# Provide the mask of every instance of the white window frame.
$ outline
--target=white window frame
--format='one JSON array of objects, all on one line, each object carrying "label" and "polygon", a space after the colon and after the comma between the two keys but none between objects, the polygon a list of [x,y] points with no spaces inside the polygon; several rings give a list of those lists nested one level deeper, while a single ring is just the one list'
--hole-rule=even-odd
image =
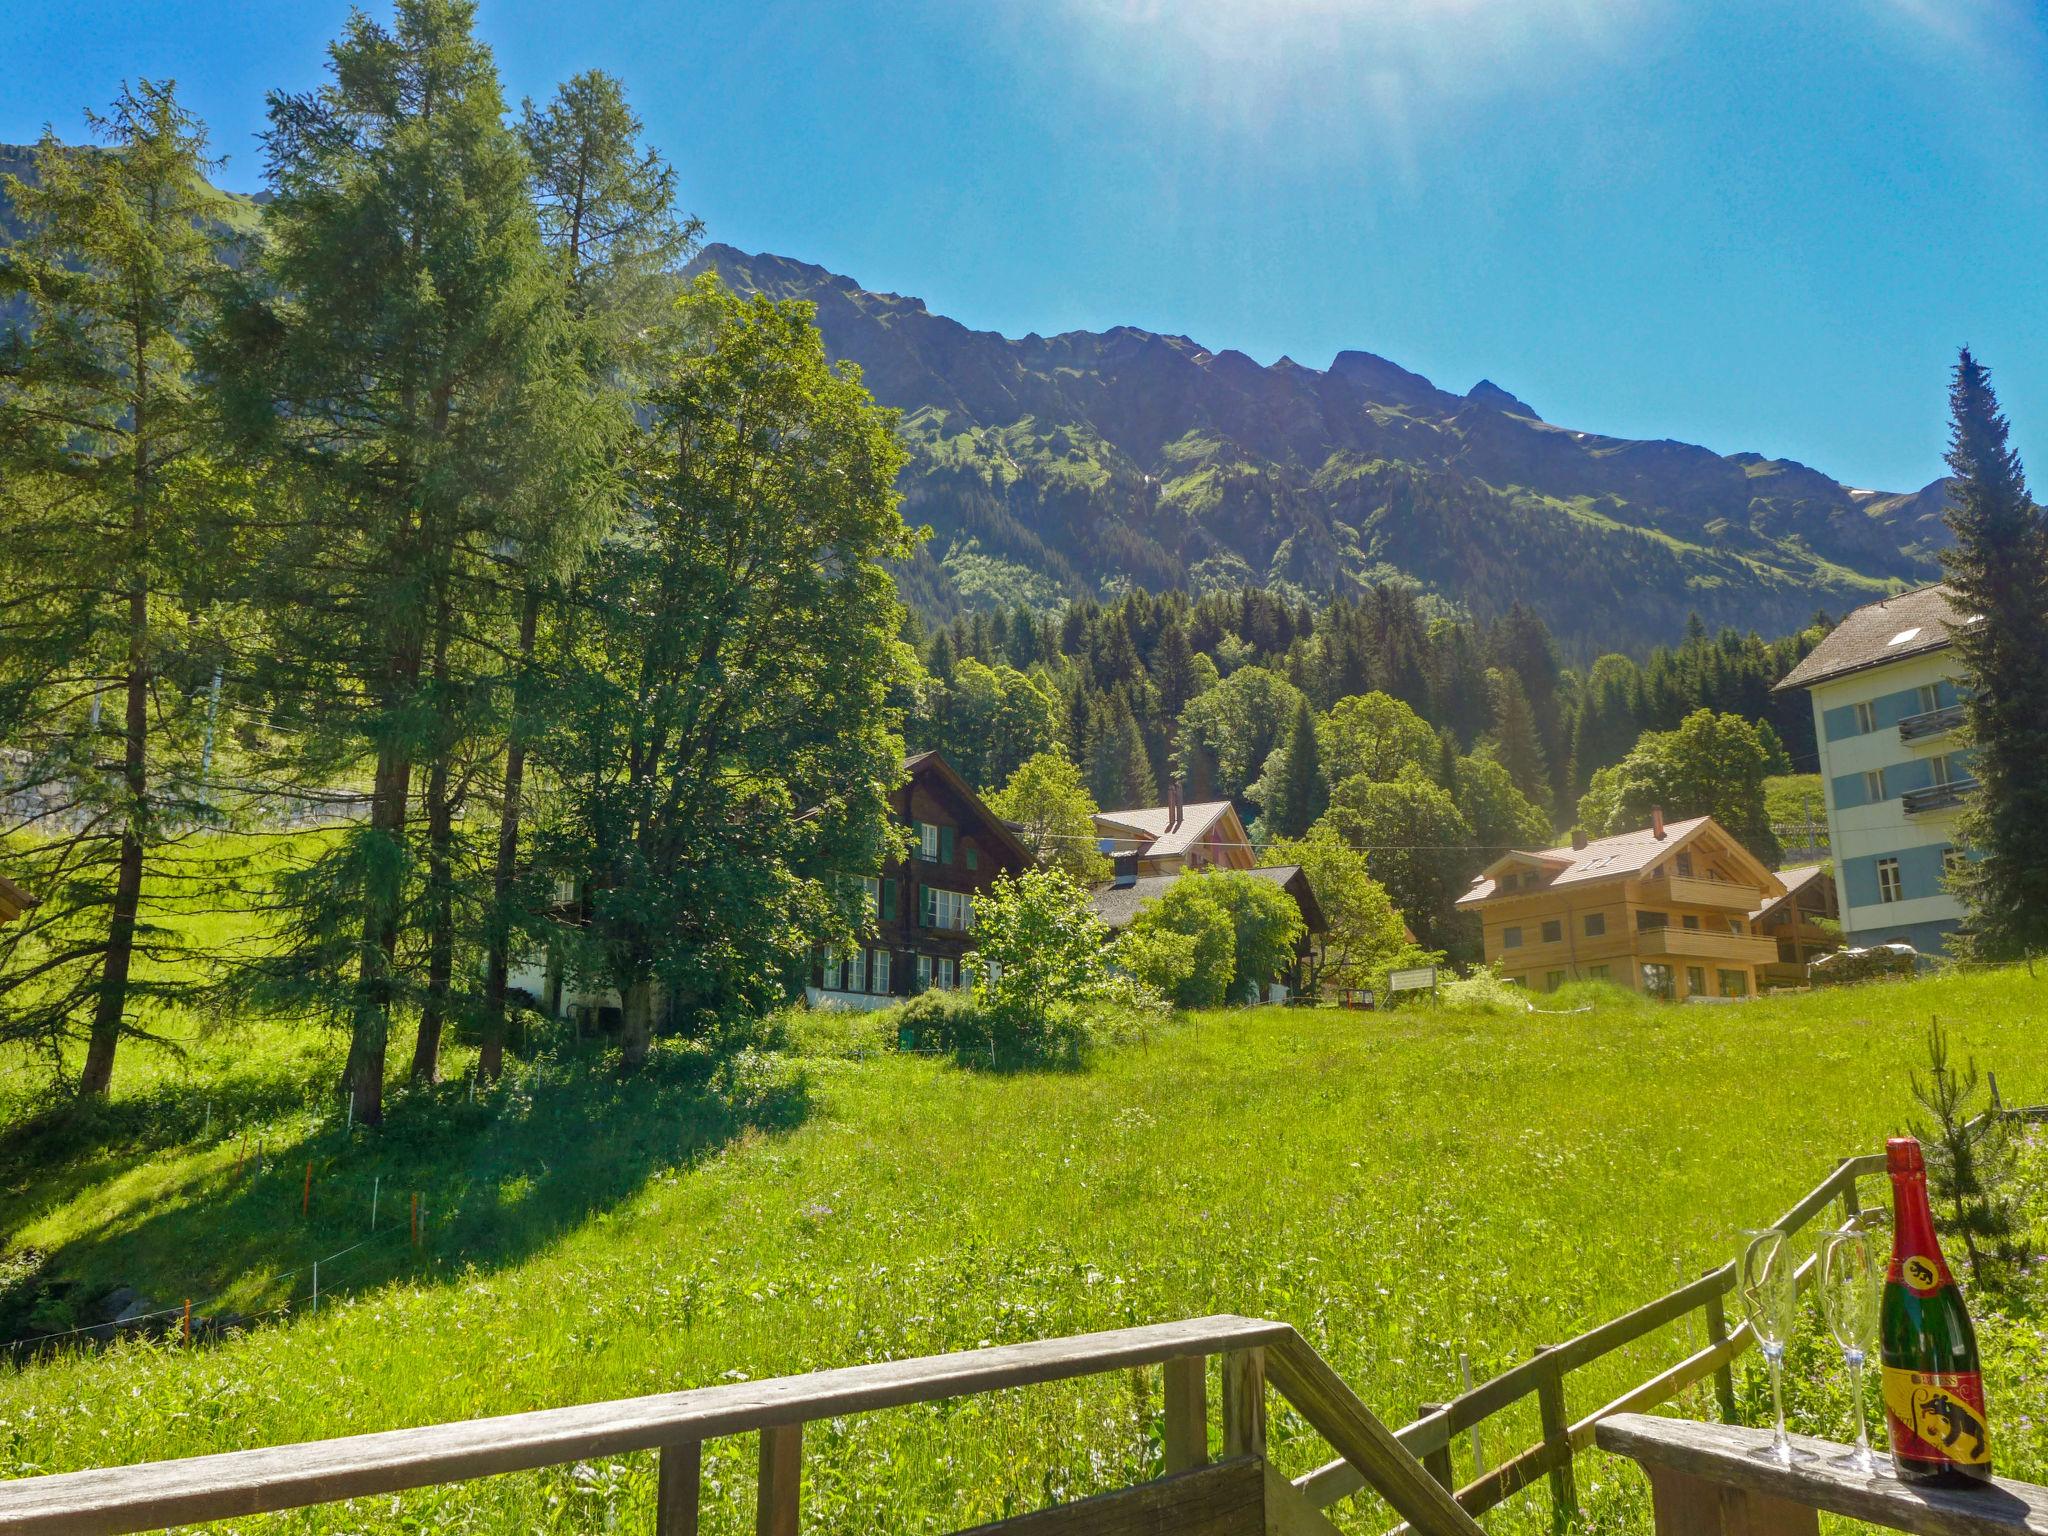
[{"label": "white window frame", "polygon": [[1919,712],[1925,714],[1934,712],[1940,707],[1938,685],[1929,683],[1920,685],[1918,689],[1918,698]]},{"label": "white window frame", "polygon": [[921,993],[929,989],[932,982],[932,957],[926,954],[920,953],[915,958],[916,990]]},{"label": "white window frame", "polygon": [[864,909],[868,922],[874,923],[880,920],[880,905],[881,883],[879,877],[863,877],[861,881]]},{"label": "white window frame", "polygon": [[1881,803],[1886,799],[1883,769],[1865,770],[1862,776],[1867,803],[1875,804]]},{"label": "white window frame", "polygon": [[1893,904],[1903,900],[1903,892],[1900,861],[1895,855],[1878,859],[1876,865],[1879,899],[1881,904]]},{"label": "white window frame", "polygon": [[846,983],[844,990],[854,993],[865,993],[867,989],[867,950],[862,947],[855,947],[850,951],[845,979]]},{"label": "white window frame", "polygon": [[869,968],[869,990],[874,994],[887,995],[891,992],[892,972],[892,952],[886,949],[878,949],[872,952]]},{"label": "white window frame", "polygon": [[1939,754],[1929,759],[1932,784],[1936,786],[1946,786],[1952,784],[1956,777],[1953,761],[1951,754]]},{"label": "white window frame", "polygon": [[1952,880],[1962,873],[1968,864],[1968,856],[1964,850],[1952,845],[1944,848],[1942,855],[1943,874],[1945,879]]},{"label": "white window frame", "polygon": [[1874,701],[1865,700],[1855,704],[1854,711],[1858,734],[1869,734],[1876,729],[1874,714]]},{"label": "white window frame", "polygon": [[937,862],[939,857],[940,829],[936,824],[920,821],[917,824],[920,857],[928,862]]}]

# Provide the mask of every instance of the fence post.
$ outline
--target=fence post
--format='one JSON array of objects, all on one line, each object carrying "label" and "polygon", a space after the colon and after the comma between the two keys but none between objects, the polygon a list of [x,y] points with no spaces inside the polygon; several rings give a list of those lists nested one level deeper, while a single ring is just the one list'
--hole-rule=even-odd
[{"label": "fence post", "polygon": [[[1715,1393],[1723,1423],[1736,1423],[1736,1413],[1732,1362],[1725,1362],[1714,1371]],[[1718,1345],[1726,1341],[1728,1334],[1723,1296],[1717,1291],[1709,1296],[1703,1304],[1707,1334],[1710,1344]]]},{"label": "fence post", "polygon": [[1165,1469],[1168,1473],[1188,1471],[1208,1464],[1206,1377],[1207,1358],[1203,1356],[1188,1356],[1166,1361],[1163,1370],[1163,1434]]},{"label": "fence post", "polygon": [[[1487,1471],[1484,1455],[1480,1421],[1475,1420],[1470,1430],[1470,1442],[1473,1465],[1473,1477],[1475,1481]],[[1470,1393],[1473,1388],[1473,1376],[1469,1354],[1461,1349],[1459,1356],[1459,1364],[1463,1392]]]},{"label": "fence post", "polygon": [[[1536,1388],[1544,1445],[1552,1464],[1549,1473],[1553,1528],[1561,1532],[1569,1526],[1577,1510],[1574,1470],[1561,1371],[1553,1367],[1539,1376]],[[1551,1354],[1555,1346],[1545,1346],[1535,1352],[1539,1359]]]},{"label": "fence post", "polygon": [[701,1483],[701,1441],[663,1447],[659,1452],[656,1527],[656,1536],[697,1536]]},{"label": "fence post", "polygon": [[[1420,1458],[1424,1467],[1439,1484],[1448,1489],[1455,1487],[1448,1432],[1443,1446],[1427,1453]],[[1424,1402],[1418,1405],[1417,1418],[1426,1418],[1441,1411],[1445,1405],[1437,1402]]]},{"label": "fence post", "polygon": [[1856,1176],[1850,1172],[1843,1179],[1841,1194],[1841,1206],[1845,1225],[1855,1223],[1860,1216],[1862,1208]]},{"label": "fence post", "polygon": [[1254,1347],[1226,1352],[1223,1363],[1223,1427],[1224,1451],[1227,1456],[1252,1455],[1264,1457],[1266,1448],[1265,1365],[1263,1347]]},{"label": "fence post", "polygon": [[802,1423],[764,1428],[761,1432],[756,1531],[758,1536],[797,1536],[798,1528]]}]

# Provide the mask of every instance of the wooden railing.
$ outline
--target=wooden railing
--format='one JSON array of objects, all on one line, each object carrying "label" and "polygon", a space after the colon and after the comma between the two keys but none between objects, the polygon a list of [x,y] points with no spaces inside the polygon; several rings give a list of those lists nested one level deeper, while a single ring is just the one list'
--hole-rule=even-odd
[{"label": "wooden railing", "polygon": [[[1164,1475],[1146,1483],[980,1529],[991,1533],[1198,1530],[1220,1536],[1327,1530],[1327,1523],[1264,1459],[1269,1385],[1339,1452],[1343,1463],[1415,1529],[1431,1536],[1480,1536],[1478,1526],[1308,1344],[1284,1323],[1220,1315],[1180,1322],[338,1439],[0,1482],[0,1532],[13,1536],[103,1536],[236,1518],[649,1450],[658,1454],[657,1536],[685,1536],[696,1531],[703,1447],[707,1440],[747,1433],[759,1434],[758,1536],[793,1536],[798,1529],[803,1425],[810,1421],[1147,1366],[1163,1366]],[[1208,1358],[1221,1355],[1221,1459],[1211,1455],[1207,1396]]]},{"label": "wooden railing", "polygon": [[1850,1446],[1792,1435],[1794,1458],[1788,1465],[1769,1455],[1769,1431],[1634,1415],[1617,1415],[1601,1424],[1596,1441],[1602,1449],[1635,1460],[1650,1479],[1657,1536],[1818,1536],[1820,1510],[1920,1536],[2048,1536],[2048,1488],[1996,1478],[1976,1488],[1954,1489],[1908,1485],[1891,1476],[1884,1460],[1876,1472],[1863,1472],[1849,1460]]},{"label": "wooden railing", "polygon": [[[1646,1411],[1712,1375],[1723,1419],[1734,1417],[1732,1360],[1753,1342],[1747,1322],[1728,1327],[1726,1298],[1735,1287],[1737,1264],[1732,1260],[1688,1284],[1563,1343],[1539,1349],[1531,1358],[1439,1405],[1425,1405],[1423,1415],[1396,1433],[1397,1440],[1447,1486],[1452,1486],[1451,1449],[1456,1439],[1531,1396],[1535,1397],[1542,1437],[1456,1489],[1457,1503],[1472,1515],[1485,1512],[1542,1476],[1549,1478],[1553,1515],[1561,1525],[1577,1506],[1573,1458],[1594,1443],[1594,1428],[1610,1415]],[[1700,1315],[1708,1344],[1575,1421],[1568,1416],[1567,1377],[1694,1312]],[[1838,1202],[1844,1220],[1861,1212],[1856,1180],[1885,1171],[1882,1154],[1846,1159],[1776,1223],[1795,1234]],[[1316,1507],[1325,1508],[1365,1487],[1353,1467],[1340,1458],[1293,1480]],[[1810,1256],[1797,1272],[1798,1283],[1807,1284],[1817,1259]]]}]

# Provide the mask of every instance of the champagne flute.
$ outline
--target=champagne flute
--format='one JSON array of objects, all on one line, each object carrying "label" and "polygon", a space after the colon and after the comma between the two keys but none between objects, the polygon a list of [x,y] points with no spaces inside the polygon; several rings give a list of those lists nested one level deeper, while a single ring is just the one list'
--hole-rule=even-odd
[{"label": "champagne flute", "polygon": [[1820,1294],[1824,1318],[1843,1354],[1849,1371],[1856,1413],[1857,1447],[1848,1462],[1866,1474],[1874,1475],[1878,1468],[1868,1441],[1863,1374],[1868,1353],[1876,1344],[1884,1272],[1878,1267],[1869,1234],[1857,1223],[1826,1236],[1820,1258]]},{"label": "champagne flute", "polygon": [[1779,1463],[1789,1465],[1794,1456],[1786,1430],[1782,1386],[1784,1354],[1795,1322],[1797,1306],[1796,1269],[1792,1247],[1783,1230],[1772,1228],[1744,1234],[1750,1238],[1740,1264],[1740,1287],[1750,1323],[1765,1356],[1770,1376],[1774,1415],[1774,1430],[1770,1453]]}]

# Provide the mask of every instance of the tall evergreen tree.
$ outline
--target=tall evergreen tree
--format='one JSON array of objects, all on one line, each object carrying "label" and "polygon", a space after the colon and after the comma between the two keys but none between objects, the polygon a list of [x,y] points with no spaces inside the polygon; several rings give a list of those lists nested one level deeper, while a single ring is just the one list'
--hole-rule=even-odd
[{"label": "tall evergreen tree", "polygon": [[[351,1033],[343,1081],[361,1123],[379,1123],[387,1042],[395,1011],[421,997],[399,941],[419,886],[411,802],[424,776],[429,819],[428,927],[446,935],[452,795],[479,743],[501,739],[505,717],[488,682],[513,614],[499,551],[542,547],[549,528],[610,491],[604,470],[625,417],[593,392],[583,339],[567,307],[558,259],[542,245],[526,153],[510,127],[490,54],[475,38],[469,0],[399,0],[389,29],[356,12],[331,50],[329,83],[303,96],[272,96],[267,144],[272,187],[264,261],[239,296],[213,356],[240,439],[286,507],[257,571],[270,631],[265,681],[296,717],[293,757],[341,779],[361,772],[371,784],[369,822],[348,827],[280,885],[285,932],[257,990],[273,1004],[331,1016]],[[453,957],[433,944],[428,992],[442,1006]]]},{"label": "tall evergreen tree", "polygon": [[2048,519],[2029,497],[2022,467],[1984,365],[1963,348],[1951,382],[1950,495],[1954,545],[1942,556],[1961,622],[1953,638],[1968,677],[1966,710],[1973,769],[1982,789],[1965,822],[1965,838],[1975,855],[1959,879],[1973,954],[2003,960],[2048,951],[2048,660]]},{"label": "tall evergreen tree", "polygon": [[1260,787],[1264,796],[1263,819],[1268,836],[1294,838],[1303,837],[1328,806],[1328,787],[1320,764],[1315,715],[1305,698],[1298,702],[1288,735],[1276,751]]},{"label": "tall evergreen tree", "polygon": [[[641,121],[628,104],[620,81],[591,70],[569,80],[544,109],[525,101],[519,132],[531,162],[543,239],[556,255],[594,375],[629,380],[639,344],[668,295],[665,279],[686,255],[701,226],[675,212],[675,172],[656,152],[640,147]],[[512,548],[521,588],[488,927],[479,1069],[493,1080],[501,1070],[511,946],[521,915],[515,898],[526,761],[536,699],[531,669],[549,570],[571,569],[601,531],[601,518],[548,521],[545,541],[534,548]],[[592,498],[584,510],[601,510],[605,503]]]},{"label": "tall evergreen tree", "polygon": [[1505,668],[1492,668],[1487,675],[1493,708],[1493,738],[1495,752],[1517,788],[1527,799],[1541,807],[1550,804],[1550,790],[1545,754],[1532,707],[1517,673]]},{"label": "tall evergreen tree", "polygon": [[47,136],[35,152],[33,179],[4,181],[21,236],[0,253],[0,299],[20,303],[23,321],[0,345],[0,670],[0,738],[24,750],[10,789],[61,809],[50,818],[0,830],[12,873],[40,899],[28,917],[0,931],[0,1039],[42,1046],[61,1072],[69,1043],[84,1038],[78,1092],[106,1096],[121,1038],[146,1034],[148,1015],[181,989],[162,969],[139,976],[133,962],[174,952],[173,934],[145,913],[146,886],[162,884],[175,843],[198,814],[202,682],[213,661],[201,653],[205,529],[226,494],[205,456],[209,406],[194,382],[187,339],[208,317],[227,202],[206,185],[205,132],[166,86],[143,81],[88,124],[106,148],[69,149]]},{"label": "tall evergreen tree", "polygon": [[1100,806],[1113,809],[1150,805],[1157,799],[1156,784],[1138,723],[1126,693],[1119,690],[1109,695],[1100,712],[1091,759],[1090,788]]}]

